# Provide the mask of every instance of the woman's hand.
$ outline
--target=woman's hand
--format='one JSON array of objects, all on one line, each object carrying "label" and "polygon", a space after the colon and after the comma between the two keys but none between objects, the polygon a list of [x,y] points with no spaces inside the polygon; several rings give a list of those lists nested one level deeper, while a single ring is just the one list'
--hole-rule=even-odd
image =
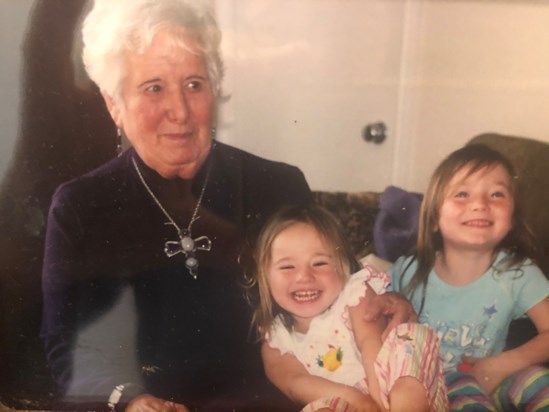
[{"label": "woman's hand", "polygon": [[382,316],[386,316],[388,323],[383,333],[382,339],[385,339],[391,329],[402,323],[413,322],[417,322],[417,316],[410,302],[401,294],[394,292],[387,292],[384,294],[378,295],[371,291],[366,294],[365,300],[367,298],[367,308],[364,314],[364,319],[367,321],[373,321]]},{"label": "woman's hand", "polygon": [[130,402],[124,412],[190,412],[188,408],[183,405],[161,399],[155,397],[151,395],[146,394],[137,397]]}]

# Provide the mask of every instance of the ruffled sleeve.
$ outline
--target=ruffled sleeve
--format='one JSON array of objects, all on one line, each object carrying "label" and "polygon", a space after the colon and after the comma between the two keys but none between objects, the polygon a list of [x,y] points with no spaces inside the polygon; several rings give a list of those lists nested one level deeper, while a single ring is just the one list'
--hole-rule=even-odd
[{"label": "ruffled sleeve", "polygon": [[266,334],[266,340],[271,348],[280,350],[282,355],[286,353],[293,353],[295,344],[290,333],[285,326],[284,326],[280,317],[277,317],[274,322],[270,332]]},{"label": "ruffled sleeve", "polygon": [[391,280],[389,276],[385,272],[379,271],[372,267],[373,266],[366,265],[363,269],[356,273],[352,274],[342,293],[342,301],[345,302],[346,306],[352,307],[358,305],[360,298],[365,296],[368,284],[373,289],[376,294],[382,294],[386,292]]}]

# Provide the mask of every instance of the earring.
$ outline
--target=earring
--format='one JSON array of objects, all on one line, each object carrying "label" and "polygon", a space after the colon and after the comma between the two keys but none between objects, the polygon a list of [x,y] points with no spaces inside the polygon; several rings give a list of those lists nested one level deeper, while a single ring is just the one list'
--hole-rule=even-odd
[{"label": "earring", "polygon": [[116,153],[118,157],[121,156],[123,150],[122,145],[122,130],[119,128],[117,128],[117,141],[116,139],[117,144],[116,149]]},{"label": "earring", "polygon": [[211,135],[212,139],[215,139],[216,137],[217,129],[214,127],[212,127],[211,131]]}]

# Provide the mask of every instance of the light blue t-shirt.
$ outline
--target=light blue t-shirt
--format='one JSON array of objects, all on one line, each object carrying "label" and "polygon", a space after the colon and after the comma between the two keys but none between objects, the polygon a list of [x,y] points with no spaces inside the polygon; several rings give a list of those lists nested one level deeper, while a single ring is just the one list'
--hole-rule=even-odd
[{"label": "light blue t-shirt", "polygon": [[[463,355],[478,357],[486,357],[502,352],[505,345],[510,322],[522,316],[531,308],[549,295],[549,282],[538,267],[530,261],[502,272],[497,271],[498,264],[508,256],[505,252],[500,252],[491,268],[474,282],[464,286],[452,286],[442,281],[433,269],[430,273],[426,289],[426,297],[419,321],[427,324],[435,330],[440,338],[444,370],[455,370]],[[402,257],[387,271],[392,279],[392,290],[399,292],[408,284],[417,267],[417,262],[410,257]],[[422,295],[421,285],[410,299],[415,310],[419,311]]]}]

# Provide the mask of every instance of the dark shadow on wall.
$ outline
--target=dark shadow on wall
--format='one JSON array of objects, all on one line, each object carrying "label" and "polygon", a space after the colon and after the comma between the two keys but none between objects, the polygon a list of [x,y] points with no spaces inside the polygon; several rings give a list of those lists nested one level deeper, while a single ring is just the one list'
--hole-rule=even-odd
[{"label": "dark shadow on wall", "polygon": [[81,73],[73,63],[74,48],[79,44],[79,20],[87,4],[87,0],[36,0],[30,13],[23,45],[22,82],[20,86],[21,106],[15,153],[6,176],[0,185],[0,372],[0,403],[19,409],[47,408],[54,394],[54,386],[51,380],[39,336],[42,302],[40,281],[46,220],[51,197],[58,185],[103,163],[115,154],[115,130],[96,87],[87,79],[76,81]]}]

